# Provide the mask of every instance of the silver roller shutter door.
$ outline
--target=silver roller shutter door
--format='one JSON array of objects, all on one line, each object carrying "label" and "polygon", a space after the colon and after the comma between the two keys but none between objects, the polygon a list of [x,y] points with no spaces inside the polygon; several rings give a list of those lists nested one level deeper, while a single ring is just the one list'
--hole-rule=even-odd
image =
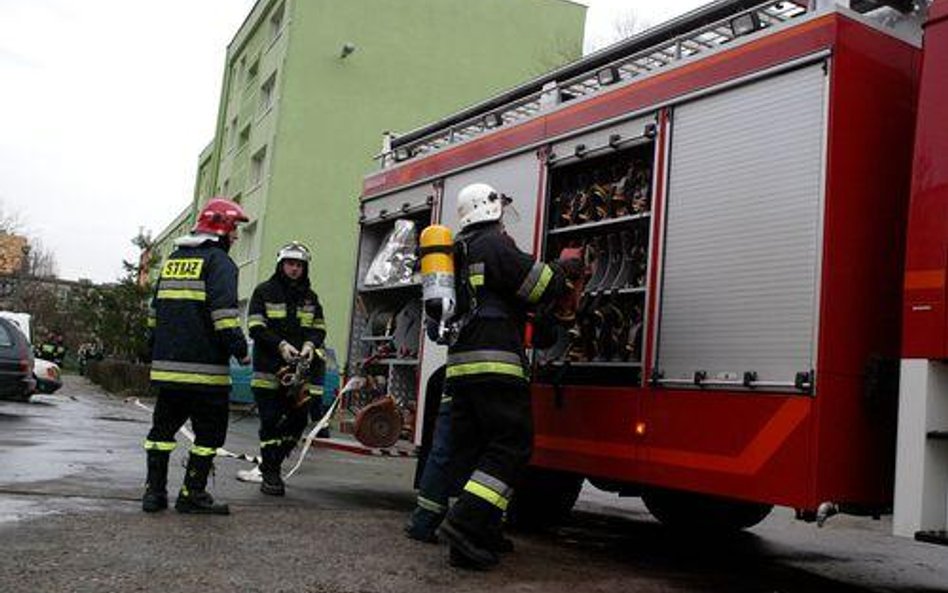
[{"label": "silver roller shutter door", "polygon": [[674,109],[657,365],[665,378],[693,378],[695,371],[705,371],[710,381],[740,379],[746,371],[756,371],[759,380],[793,384],[796,373],[814,369],[821,231],[826,78],[822,65],[815,65],[705,98]]}]

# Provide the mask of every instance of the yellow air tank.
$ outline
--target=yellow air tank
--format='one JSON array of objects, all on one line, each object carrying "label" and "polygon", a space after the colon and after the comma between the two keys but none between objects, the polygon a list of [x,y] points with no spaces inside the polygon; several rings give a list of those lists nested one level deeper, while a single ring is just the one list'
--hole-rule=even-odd
[{"label": "yellow air tank", "polygon": [[424,307],[427,315],[439,324],[439,337],[445,337],[448,323],[454,313],[456,301],[453,239],[449,228],[442,225],[431,225],[424,229],[420,236],[420,249]]}]

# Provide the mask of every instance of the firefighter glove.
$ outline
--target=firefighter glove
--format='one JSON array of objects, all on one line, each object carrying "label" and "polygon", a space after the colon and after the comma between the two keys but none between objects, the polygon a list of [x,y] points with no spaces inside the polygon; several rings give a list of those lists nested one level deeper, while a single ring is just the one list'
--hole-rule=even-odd
[{"label": "firefighter glove", "polygon": [[293,362],[300,356],[300,352],[291,344],[285,340],[280,342],[278,349],[281,356],[286,362]]},{"label": "firefighter glove", "polygon": [[304,342],[303,346],[299,354],[301,358],[307,361],[307,363],[311,362],[315,353],[315,346],[312,342],[306,341],[308,342]]},{"label": "firefighter glove", "polygon": [[563,259],[559,259],[557,263],[568,280],[576,280],[582,277],[584,273],[584,265],[581,259],[577,258],[567,258]]}]

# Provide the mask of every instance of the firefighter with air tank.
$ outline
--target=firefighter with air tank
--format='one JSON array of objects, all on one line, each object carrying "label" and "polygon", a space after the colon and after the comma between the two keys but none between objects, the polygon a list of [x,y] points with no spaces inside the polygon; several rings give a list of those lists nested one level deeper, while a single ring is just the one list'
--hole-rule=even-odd
[{"label": "firefighter with air tank", "polygon": [[[427,527],[441,523],[438,534],[449,543],[451,564],[467,568],[486,570],[499,562],[498,554],[510,548],[510,543],[502,535],[502,522],[517,479],[532,454],[532,417],[524,340],[528,311],[565,293],[582,267],[578,260],[546,264],[521,251],[505,231],[502,219],[510,199],[487,184],[475,183],[460,189],[457,199],[459,233],[448,250],[443,230],[426,229],[422,236],[422,258],[450,254],[455,272],[453,299],[445,273],[426,272],[423,258],[423,279],[430,337],[448,345],[445,397],[451,402],[450,423],[442,444],[450,447],[449,469],[456,479],[441,480],[439,488],[426,487],[424,477],[411,527],[421,522]],[[449,484],[456,481],[464,486],[455,505],[447,511]]]}]

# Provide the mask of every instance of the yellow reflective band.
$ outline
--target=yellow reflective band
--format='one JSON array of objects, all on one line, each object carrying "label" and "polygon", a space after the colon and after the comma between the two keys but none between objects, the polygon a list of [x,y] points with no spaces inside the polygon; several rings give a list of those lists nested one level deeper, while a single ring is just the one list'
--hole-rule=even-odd
[{"label": "yellow reflective band", "polygon": [[248,323],[248,328],[261,327],[265,327],[266,325],[267,324],[263,321],[257,320],[250,320]]},{"label": "yellow reflective band", "polygon": [[152,328],[156,328],[157,324],[157,320],[153,317],[149,317],[147,320],[147,327]]},{"label": "yellow reflective band", "polygon": [[527,299],[529,303],[535,303],[539,301],[553,276],[552,270],[548,265],[544,265],[543,269],[536,284],[530,293]]},{"label": "yellow reflective band", "polygon": [[285,310],[267,310],[266,315],[270,318],[277,319],[282,318],[286,318],[287,314]]},{"label": "yellow reflective band", "polygon": [[204,291],[189,290],[183,289],[164,289],[158,291],[157,296],[158,299],[176,300],[185,300],[206,301],[206,292]]},{"label": "yellow reflective band", "polygon": [[306,388],[309,393],[315,395],[321,395],[325,392],[323,386],[317,385],[308,385]]},{"label": "yellow reflective band", "polygon": [[484,285],[484,274],[472,274],[469,276],[469,280],[472,287],[476,288]]},{"label": "yellow reflective band", "polygon": [[449,378],[482,374],[501,374],[515,376],[519,378],[526,379],[526,375],[522,366],[516,364],[497,362],[477,362],[452,365],[448,365],[445,377]]},{"label": "yellow reflective band", "polygon": [[152,450],[168,452],[173,451],[176,447],[176,441],[166,442],[161,442],[151,441],[146,439],[144,442],[144,450]]},{"label": "yellow reflective band", "polygon": [[167,261],[163,267],[160,277],[171,279],[196,279],[200,278],[204,260],[199,258],[187,258],[183,259],[176,259]]},{"label": "yellow reflective band", "polygon": [[208,457],[216,455],[217,449],[215,448],[193,445],[190,450],[190,453],[197,456]]},{"label": "yellow reflective band", "polygon": [[231,384],[231,380],[229,375],[214,375],[169,371],[156,370],[152,369],[150,373],[150,380],[177,383],[183,383],[207,385],[220,385],[227,386]]},{"label": "yellow reflective band", "polygon": [[272,439],[261,441],[260,444],[261,449],[268,447],[281,445],[282,441],[279,437],[275,439]]},{"label": "yellow reflective band", "polygon": [[313,327],[317,329],[324,329],[326,328],[325,321],[321,318],[314,321]]},{"label": "yellow reflective band", "polygon": [[509,501],[500,494],[483,485],[473,481],[468,481],[465,485],[464,490],[474,495],[479,497],[503,511],[507,509]]},{"label": "yellow reflective band", "polygon": [[220,330],[234,328],[238,328],[240,325],[238,318],[234,317],[235,318],[228,318],[220,319],[214,322],[214,330]]},{"label": "yellow reflective band", "polygon": [[276,380],[258,378],[254,378],[251,382],[251,387],[261,388],[266,389],[278,389],[280,385]]}]

